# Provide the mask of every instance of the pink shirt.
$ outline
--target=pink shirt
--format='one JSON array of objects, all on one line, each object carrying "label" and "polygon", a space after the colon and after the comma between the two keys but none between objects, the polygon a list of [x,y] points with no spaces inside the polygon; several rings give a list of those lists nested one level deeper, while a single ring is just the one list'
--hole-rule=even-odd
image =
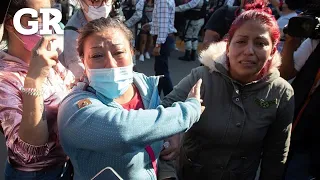
[{"label": "pink shirt", "polygon": [[0,120],[2,129],[6,139],[6,144],[8,151],[8,156],[13,167],[19,170],[26,171],[37,171],[63,164],[68,159],[58,141],[57,124],[57,120],[58,106],[60,102],[67,94],[69,90],[68,86],[73,79],[73,75],[60,64],[50,71],[50,75],[45,82],[43,87],[44,91],[44,101],[49,132],[49,138],[47,143],[41,146],[33,146],[21,140],[18,134],[19,127],[22,117],[22,95],[19,89],[24,86],[24,81],[28,70],[28,66],[25,62],[2,51],[0,51]]}]

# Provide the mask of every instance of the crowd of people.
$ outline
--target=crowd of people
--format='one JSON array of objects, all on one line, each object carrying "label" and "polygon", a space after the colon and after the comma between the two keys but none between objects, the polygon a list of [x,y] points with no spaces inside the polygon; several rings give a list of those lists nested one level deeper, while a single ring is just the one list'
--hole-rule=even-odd
[{"label": "crowd of people", "polygon": [[[316,111],[319,104],[320,65],[318,60],[320,56],[319,36],[303,39],[288,35],[284,30],[290,19],[297,16],[300,8],[281,0],[192,0],[188,1],[156,0],[121,1],[117,0],[75,0],[69,8],[64,7],[67,3],[63,1],[41,0],[11,0],[0,28],[1,42],[6,45],[0,52],[0,112],[1,130],[5,137],[8,154],[4,174],[6,180],[43,180],[92,179],[98,175],[105,180],[108,176],[100,172],[108,168],[124,179],[194,180],[198,179],[231,180],[315,180],[320,178],[320,136],[316,129],[320,124]],[[27,14],[21,17],[21,26],[30,29],[30,21],[38,21],[39,31],[31,35],[20,34],[14,27],[14,16],[19,9],[28,8],[38,10],[53,7],[67,10],[60,25],[64,28],[64,34],[40,35],[43,20],[41,16],[35,18]],[[200,61],[201,65],[195,68],[174,87],[169,70],[170,53],[174,50],[177,37],[184,41],[184,55],[178,59],[185,61]],[[147,76],[136,70],[136,55],[141,62],[154,56],[154,76]]]}]

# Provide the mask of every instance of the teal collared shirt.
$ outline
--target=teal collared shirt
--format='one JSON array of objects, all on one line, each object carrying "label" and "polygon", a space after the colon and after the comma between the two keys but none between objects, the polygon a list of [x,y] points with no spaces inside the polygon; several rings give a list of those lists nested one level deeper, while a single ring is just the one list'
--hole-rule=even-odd
[{"label": "teal collared shirt", "polygon": [[[151,146],[155,154],[156,158],[158,158],[162,149],[164,139],[180,132],[187,131],[199,119],[201,110],[200,104],[197,99],[191,98],[183,102],[177,102],[167,109],[159,105],[160,101],[157,88],[159,77],[148,77],[139,73],[134,73],[134,83],[138,89],[144,103],[145,110],[124,110],[120,104],[97,93],[80,90],[73,92],[66,97],[59,108],[58,121],[59,135],[62,147],[73,163],[75,174],[75,179],[90,179],[101,170],[106,167],[111,167],[125,179],[141,180],[148,179],[157,179],[152,166],[151,160],[145,149],[147,145]],[[88,100],[91,103],[79,109],[78,102],[84,99]]]}]

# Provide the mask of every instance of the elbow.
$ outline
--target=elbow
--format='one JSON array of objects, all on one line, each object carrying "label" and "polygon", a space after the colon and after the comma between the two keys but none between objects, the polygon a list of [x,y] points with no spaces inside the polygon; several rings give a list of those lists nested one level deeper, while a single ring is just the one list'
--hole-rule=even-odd
[{"label": "elbow", "polygon": [[117,140],[119,144],[124,144],[122,145],[128,144],[132,144],[133,141],[137,139],[138,139],[132,132],[128,127],[122,127],[124,128],[120,128],[122,129],[118,131],[116,136],[120,137]]}]

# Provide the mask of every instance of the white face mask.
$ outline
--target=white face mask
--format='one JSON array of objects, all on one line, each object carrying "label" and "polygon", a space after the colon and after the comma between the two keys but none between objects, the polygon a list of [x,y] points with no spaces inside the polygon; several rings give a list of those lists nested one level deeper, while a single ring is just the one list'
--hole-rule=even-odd
[{"label": "white face mask", "polygon": [[125,93],[133,82],[133,65],[128,65],[130,66],[114,68],[92,69],[88,69],[86,70],[89,82],[89,85],[97,91],[106,97],[110,99],[114,99],[119,97]]},{"label": "white face mask", "polygon": [[88,11],[87,16],[92,20],[98,19],[102,17],[106,18],[108,17],[110,12],[111,12],[112,6],[113,5],[108,5],[104,3],[103,2],[102,6],[98,7],[92,6],[89,5],[88,7]]}]

